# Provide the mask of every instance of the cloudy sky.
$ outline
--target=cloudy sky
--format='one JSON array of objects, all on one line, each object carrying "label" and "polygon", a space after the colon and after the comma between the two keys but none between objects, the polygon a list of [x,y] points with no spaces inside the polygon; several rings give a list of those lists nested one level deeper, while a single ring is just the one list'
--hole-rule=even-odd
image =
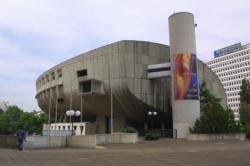
[{"label": "cloudy sky", "polygon": [[0,101],[7,101],[11,104],[16,104],[26,111],[39,110],[35,98],[35,79],[42,73],[51,67],[59,63],[76,55],[113,42],[126,39],[151,41],[165,44],[169,44],[168,33],[168,17],[175,12],[185,11],[192,12],[195,16],[195,20],[198,25],[196,29],[197,49],[198,57],[205,61],[213,57],[213,50],[238,42],[245,44],[250,43],[250,0],[212,0],[207,1],[195,0],[52,0],[0,0]]}]

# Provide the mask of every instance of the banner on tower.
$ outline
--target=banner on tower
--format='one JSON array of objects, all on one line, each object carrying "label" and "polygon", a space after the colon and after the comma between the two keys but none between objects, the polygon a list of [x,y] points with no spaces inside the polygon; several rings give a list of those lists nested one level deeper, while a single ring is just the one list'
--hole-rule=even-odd
[{"label": "banner on tower", "polygon": [[196,54],[184,53],[180,53],[182,54],[177,54],[173,56],[174,60],[174,69],[173,73],[174,81],[174,92],[175,100],[198,100],[199,98],[198,90],[199,86],[198,84],[197,65]]}]

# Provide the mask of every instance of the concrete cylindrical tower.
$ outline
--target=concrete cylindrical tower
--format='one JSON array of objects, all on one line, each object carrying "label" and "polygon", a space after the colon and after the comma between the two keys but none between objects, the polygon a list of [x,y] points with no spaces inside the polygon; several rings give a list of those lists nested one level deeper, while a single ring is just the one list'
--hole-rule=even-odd
[{"label": "concrete cylindrical tower", "polygon": [[194,18],[193,14],[186,12],[182,12],[173,14],[169,18],[169,24],[170,46],[170,51],[172,67],[172,76],[171,80],[172,92],[173,123],[173,128],[177,130],[177,138],[185,138],[189,132],[189,128],[193,126],[196,119],[200,117],[200,111],[199,88],[199,83],[197,69],[196,48],[195,33],[195,29]]}]

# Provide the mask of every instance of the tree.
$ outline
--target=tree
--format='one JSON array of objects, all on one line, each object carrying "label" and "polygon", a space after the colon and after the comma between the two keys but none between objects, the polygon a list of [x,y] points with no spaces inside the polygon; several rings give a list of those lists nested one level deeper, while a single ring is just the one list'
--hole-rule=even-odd
[{"label": "tree", "polygon": [[205,106],[210,103],[217,103],[221,101],[221,100],[222,99],[218,98],[212,94],[210,92],[206,87],[206,83],[204,82],[203,81],[199,88],[200,90],[200,99],[201,109]]},{"label": "tree", "polygon": [[200,95],[202,99],[201,104],[201,111],[202,113],[200,118],[196,120],[194,127],[189,132],[196,133],[210,134],[215,133],[231,133],[238,132],[240,128],[238,124],[234,121],[234,116],[231,110],[223,108],[220,103],[220,99],[210,93],[210,92],[206,87],[205,83],[203,83],[200,88]]},{"label": "tree", "polygon": [[250,104],[247,104],[243,102],[241,102],[240,109],[240,121],[243,125],[250,124]]},{"label": "tree", "polygon": [[0,116],[0,134],[12,134],[16,132],[19,127],[18,122],[19,119],[23,111],[19,108],[16,106],[9,106],[6,112],[2,113]]},{"label": "tree", "polygon": [[249,126],[250,122],[250,82],[248,80],[244,79],[243,78],[242,82],[240,94],[240,122],[244,125],[248,124]]},{"label": "tree", "polygon": [[4,112],[0,107],[0,115]]},{"label": "tree", "polygon": [[37,115],[33,112],[24,112],[19,108],[16,106],[9,106],[6,112],[4,112],[1,114],[0,115],[0,134],[15,134],[15,133],[19,128],[23,128],[27,133],[32,134],[32,133],[41,134],[42,132],[43,124],[48,122],[48,115],[44,113],[42,113],[39,115]]},{"label": "tree", "polygon": [[240,94],[240,101],[246,103],[246,104],[250,104],[250,81],[249,81],[245,79],[243,79],[242,82],[242,84],[240,88],[241,89]]}]

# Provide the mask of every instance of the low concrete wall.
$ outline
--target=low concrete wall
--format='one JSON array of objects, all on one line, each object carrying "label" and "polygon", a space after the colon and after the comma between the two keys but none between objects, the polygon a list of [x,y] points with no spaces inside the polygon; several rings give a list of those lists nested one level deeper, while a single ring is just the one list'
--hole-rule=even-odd
[{"label": "low concrete wall", "polygon": [[35,136],[31,137],[27,137],[25,142],[24,143],[24,149],[29,149],[46,148],[58,148],[65,147],[66,145],[66,137],[58,136],[49,137],[47,136]]},{"label": "low concrete wall", "polygon": [[69,136],[67,137],[67,141],[66,145],[72,147],[87,148],[95,148],[96,146],[96,135],[87,135],[83,136]]},{"label": "low concrete wall", "polygon": [[240,133],[237,134],[190,134],[187,136],[187,140],[200,141],[219,140],[242,140],[240,141],[246,140],[246,134]]},{"label": "low concrete wall", "polygon": [[0,148],[16,148],[16,140],[17,140],[16,136],[12,135],[0,135]]},{"label": "low concrete wall", "polygon": [[[134,143],[138,142],[138,134],[136,133],[116,133],[112,134],[99,134],[79,136],[66,136],[68,137],[62,136],[37,136],[27,137],[25,142],[24,140],[24,149],[30,149],[49,148],[60,148],[68,146],[70,147],[89,148],[95,148],[97,144],[98,146],[99,144],[118,143]],[[15,148],[16,146],[16,137],[14,136],[0,136],[0,147],[5,148]]]},{"label": "low concrete wall", "polygon": [[97,134],[96,137],[96,143],[97,145],[101,144],[114,143],[137,143],[139,139],[138,138],[138,134],[136,133],[115,133],[111,134]]}]

